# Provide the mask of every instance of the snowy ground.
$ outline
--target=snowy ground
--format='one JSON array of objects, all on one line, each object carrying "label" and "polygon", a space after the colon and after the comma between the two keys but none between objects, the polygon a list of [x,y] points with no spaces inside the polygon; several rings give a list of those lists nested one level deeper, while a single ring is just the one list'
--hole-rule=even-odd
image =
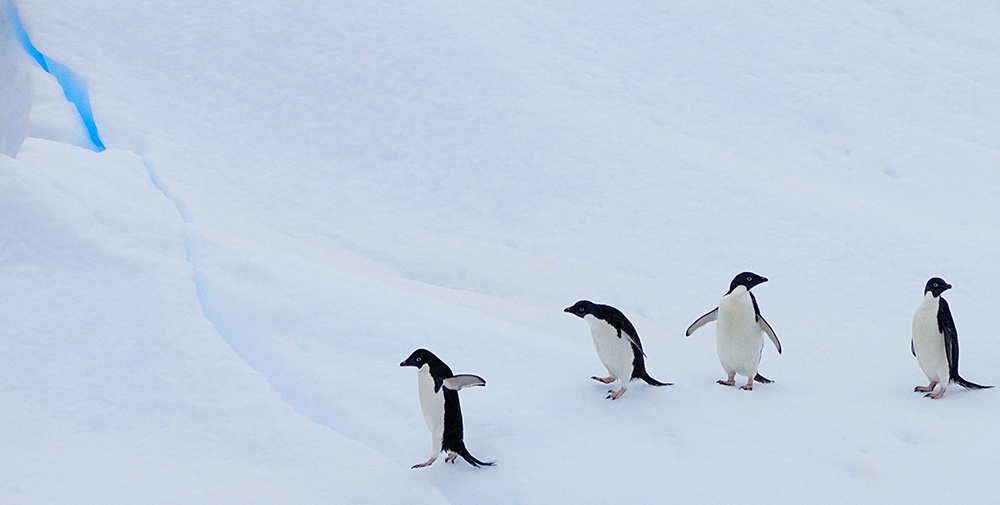
[{"label": "snowy ground", "polygon": [[[667,5],[562,2],[450,3],[337,2],[18,0],[13,4],[35,48],[84,79],[104,150],[100,152],[57,82],[24,51],[5,11],[0,34],[0,504],[202,503],[793,503],[988,503],[998,492],[1000,393],[953,388],[938,402],[910,392],[926,380],[909,351],[910,321],[928,277],[943,276],[962,344],[962,375],[976,382],[1000,384],[995,292],[1000,222],[1000,6],[917,2],[689,2]],[[760,371],[776,382],[747,392],[721,386],[712,325],[685,339],[684,328],[718,303],[734,274],[750,269],[772,280],[754,290],[762,311],[783,342],[783,356],[766,346]],[[416,347],[430,348],[457,372],[481,375],[489,386],[461,392],[471,453],[498,466],[477,470],[462,463],[409,470],[428,456],[430,439],[417,402],[414,372],[397,366]],[[631,318],[644,342],[650,375],[677,385],[656,389],[637,382],[615,403],[590,376],[603,373],[585,323],[561,311],[581,298],[614,305]]]}]

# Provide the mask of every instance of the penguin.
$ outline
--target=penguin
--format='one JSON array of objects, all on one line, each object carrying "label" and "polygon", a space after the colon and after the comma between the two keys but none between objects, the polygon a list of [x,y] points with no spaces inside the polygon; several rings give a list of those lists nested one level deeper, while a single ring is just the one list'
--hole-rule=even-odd
[{"label": "penguin", "polygon": [[[938,399],[942,397],[949,383],[954,382],[968,389],[981,389],[993,387],[973,383],[962,378],[958,371],[959,349],[957,331],[947,302],[940,294],[953,287],[940,278],[934,277],[927,282],[924,293],[924,299],[915,312],[912,324],[911,352],[916,358],[921,369],[930,381],[928,386],[917,386],[913,392],[926,392],[925,397]],[[936,385],[941,385],[937,393],[932,392]]]},{"label": "penguin", "polygon": [[649,376],[645,369],[644,354],[637,332],[631,323],[622,312],[615,308],[607,305],[596,304],[586,300],[582,300],[563,311],[582,318],[589,323],[594,344],[599,358],[608,371],[609,377],[593,377],[591,378],[608,385],[620,379],[621,389],[609,391],[608,399],[615,400],[624,394],[631,380],[640,379],[653,386],[667,386],[673,383],[662,383]]},{"label": "penguin", "polygon": [[418,387],[419,399],[425,420],[432,434],[433,453],[427,461],[413,466],[412,469],[425,467],[433,464],[441,452],[447,452],[446,462],[454,463],[457,456],[461,456],[473,467],[494,466],[495,462],[482,462],[471,455],[464,444],[462,415],[459,402],[458,391],[463,388],[475,386],[485,386],[485,380],[475,375],[454,375],[449,367],[435,355],[426,349],[418,349],[399,365],[403,367],[412,366],[418,368]]},{"label": "penguin", "polygon": [[751,272],[743,272],[734,278],[727,293],[721,299],[718,307],[697,319],[685,332],[688,337],[699,328],[712,321],[716,321],[716,344],[718,356],[728,379],[716,381],[721,385],[734,386],[736,373],[747,377],[747,383],[739,388],[752,391],[754,380],[764,384],[773,382],[757,372],[763,348],[762,333],[767,335],[781,355],[782,349],[776,334],[761,314],[756,300],[750,289],[769,280]]}]

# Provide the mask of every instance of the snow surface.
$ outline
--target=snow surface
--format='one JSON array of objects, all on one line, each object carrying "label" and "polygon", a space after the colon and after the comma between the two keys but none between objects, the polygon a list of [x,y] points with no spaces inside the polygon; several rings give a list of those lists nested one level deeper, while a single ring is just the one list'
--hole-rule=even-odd
[{"label": "snow surface", "polygon": [[[975,382],[1000,384],[995,292],[1000,235],[1000,5],[897,1],[608,3],[604,2],[344,2],[17,0],[13,4],[35,48],[85,79],[105,152],[93,152],[82,123],[55,83],[18,45],[6,15],[0,27],[0,413],[0,503],[731,503],[989,503],[1000,491],[999,393],[951,388],[939,402],[911,392],[926,380],[909,351],[910,323],[928,277],[943,276],[962,342],[962,375]],[[683,329],[717,304],[734,274],[750,269],[772,280],[754,289],[761,309],[783,342],[783,356],[765,346],[760,373],[776,381],[747,392],[723,387],[710,326],[685,339]],[[430,438],[418,407],[414,372],[397,364],[418,346],[431,349],[457,372],[481,375],[489,385],[461,393],[469,450],[499,466],[477,470],[463,463],[409,470],[427,457]],[[614,305],[630,317],[644,342],[650,375],[677,385],[656,389],[637,382],[614,403],[591,375],[604,374],[585,324],[561,310],[582,298]]]}]

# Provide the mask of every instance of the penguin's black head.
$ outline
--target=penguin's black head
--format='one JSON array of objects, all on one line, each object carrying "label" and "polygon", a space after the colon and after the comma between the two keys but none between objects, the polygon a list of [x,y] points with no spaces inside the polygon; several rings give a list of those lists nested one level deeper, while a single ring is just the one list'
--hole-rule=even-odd
[{"label": "penguin's black head", "polygon": [[420,368],[426,364],[434,366],[438,363],[442,363],[440,359],[436,357],[433,353],[425,349],[417,349],[409,357],[400,364],[401,367],[410,366]]},{"label": "penguin's black head", "polygon": [[934,277],[929,280],[926,285],[925,290],[925,294],[930,291],[934,297],[939,297],[944,291],[952,288],[952,286],[939,277]]},{"label": "penguin's black head", "polygon": [[564,312],[570,313],[579,317],[582,318],[589,314],[593,314],[593,309],[597,305],[587,300],[581,300],[576,303],[572,306],[565,309],[564,308]]},{"label": "penguin's black head", "polygon": [[743,272],[736,276],[731,283],[729,292],[731,292],[738,286],[745,286],[747,290],[749,290],[757,285],[768,281],[768,279],[751,272]]}]

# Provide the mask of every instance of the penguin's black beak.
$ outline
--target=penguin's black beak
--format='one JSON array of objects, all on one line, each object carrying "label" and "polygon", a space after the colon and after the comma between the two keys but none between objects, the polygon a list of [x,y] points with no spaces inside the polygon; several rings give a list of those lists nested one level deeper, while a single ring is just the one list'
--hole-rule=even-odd
[{"label": "penguin's black beak", "polygon": [[571,313],[572,311],[571,312],[572,307],[568,307],[564,309],[564,312]]},{"label": "penguin's black beak", "polygon": [[946,290],[951,289],[953,286],[949,284],[946,284],[944,288]]},{"label": "penguin's black beak", "polygon": [[766,277],[762,277],[760,282],[762,283],[767,282],[768,282],[768,279]]},{"label": "penguin's black beak", "polygon": [[410,360],[404,360],[404,361],[400,363],[400,367],[413,366],[413,364],[408,361]]}]

